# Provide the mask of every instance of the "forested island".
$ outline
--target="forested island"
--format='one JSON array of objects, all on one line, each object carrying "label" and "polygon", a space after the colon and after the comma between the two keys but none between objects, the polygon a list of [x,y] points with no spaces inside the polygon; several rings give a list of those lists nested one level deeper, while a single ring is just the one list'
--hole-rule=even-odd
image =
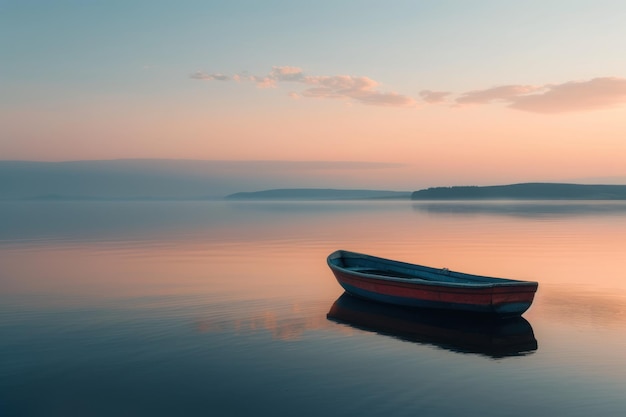
[{"label": "forested island", "polygon": [[519,184],[492,186],[469,186],[435,187],[412,192],[411,200],[466,200],[501,199],[536,200],[626,200],[626,185],[596,185],[549,183],[523,183]]},{"label": "forested island", "polygon": [[494,200],[498,199],[521,200],[626,200],[626,185],[596,185],[553,183],[523,183],[519,184],[492,186],[467,186],[435,187],[412,192],[405,192],[378,190],[354,190],[309,188],[287,189],[274,189],[255,192],[241,192],[225,196],[230,200],[348,200],[371,199],[400,199],[423,200]]}]

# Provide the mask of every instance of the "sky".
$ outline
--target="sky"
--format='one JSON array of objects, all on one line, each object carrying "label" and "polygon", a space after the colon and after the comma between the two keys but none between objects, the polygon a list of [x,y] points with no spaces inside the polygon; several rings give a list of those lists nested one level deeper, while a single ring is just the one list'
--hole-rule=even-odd
[{"label": "sky", "polygon": [[532,0],[524,1],[490,0],[334,1],[84,0],[0,0],[0,160],[58,161],[142,158],[235,161],[301,161],[366,162],[378,167],[363,175],[363,185],[375,181],[382,188],[411,189],[428,185],[483,185],[533,181],[626,183],[626,2],[615,0]]}]

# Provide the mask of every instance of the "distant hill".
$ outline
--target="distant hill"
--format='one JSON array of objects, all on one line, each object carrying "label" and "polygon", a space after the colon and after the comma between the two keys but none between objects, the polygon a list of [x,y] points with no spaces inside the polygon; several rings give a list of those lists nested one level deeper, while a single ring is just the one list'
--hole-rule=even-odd
[{"label": "distant hill", "polygon": [[411,196],[411,200],[456,200],[489,199],[512,199],[535,200],[626,200],[626,185],[595,185],[548,183],[523,183],[519,184],[492,186],[459,186],[430,188],[413,192]]},{"label": "distant hill", "polygon": [[241,192],[229,195],[225,198],[231,200],[289,200],[293,199],[298,200],[346,200],[369,199],[409,199],[412,193],[408,192],[384,191],[378,190],[352,190],[330,189],[274,189],[265,191],[251,192]]}]

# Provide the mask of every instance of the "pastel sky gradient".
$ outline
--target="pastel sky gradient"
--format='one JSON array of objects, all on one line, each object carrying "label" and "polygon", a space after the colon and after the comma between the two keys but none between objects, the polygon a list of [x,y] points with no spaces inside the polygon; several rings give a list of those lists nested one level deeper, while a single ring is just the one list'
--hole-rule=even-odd
[{"label": "pastel sky gradient", "polygon": [[495,0],[328,1],[86,0],[0,0],[0,159],[46,161],[134,158],[229,160],[350,161],[402,164],[402,169],[376,170],[377,184],[386,188],[416,189],[418,185],[493,184],[532,181],[626,182],[626,2],[618,0],[530,0],[522,2]]}]

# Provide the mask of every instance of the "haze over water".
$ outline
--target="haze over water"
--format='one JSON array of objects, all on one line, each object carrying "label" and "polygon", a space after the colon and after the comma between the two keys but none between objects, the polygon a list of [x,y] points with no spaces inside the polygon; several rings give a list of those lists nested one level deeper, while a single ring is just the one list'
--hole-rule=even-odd
[{"label": "haze over water", "polygon": [[[209,415],[265,415],[458,416],[623,415],[626,411],[626,268],[626,202],[496,202],[492,203],[378,202],[4,202],[0,204],[0,398],[0,416]],[[539,289],[533,306],[515,326],[458,326],[431,316],[360,303],[345,297],[325,263],[325,256],[339,248],[464,272],[539,281]]]}]

